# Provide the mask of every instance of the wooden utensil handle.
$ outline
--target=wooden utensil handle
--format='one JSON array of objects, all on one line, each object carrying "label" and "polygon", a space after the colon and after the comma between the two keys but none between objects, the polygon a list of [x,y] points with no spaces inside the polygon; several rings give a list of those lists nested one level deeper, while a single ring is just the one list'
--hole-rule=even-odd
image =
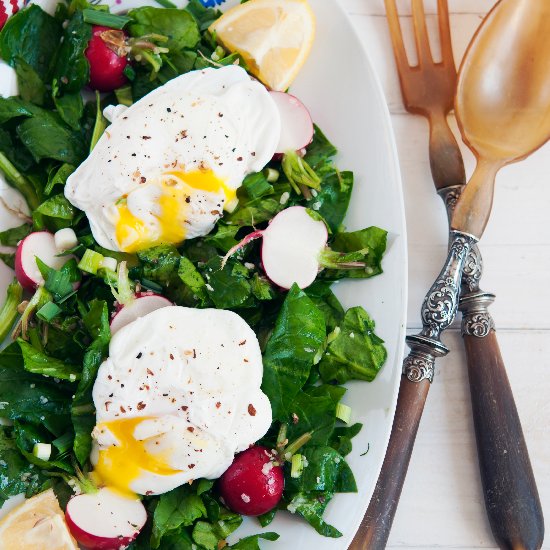
[{"label": "wooden utensil handle", "polygon": [[490,329],[485,336],[463,335],[467,354],[471,396],[481,476],[486,507],[493,534],[500,548],[518,550],[538,550],[542,546],[544,535],[544,521],[538,493],[521,425],[499,347],[495,331]]},{"label": "wooden utensil handle", "polygon": [[412,382],[404,375],[400,384],[398,401],[391,434],[380,476],[366,514],[349,550],[383,550],[386,546],[408,467],[425,402],[431,384],[426,378],[420,382]]}]

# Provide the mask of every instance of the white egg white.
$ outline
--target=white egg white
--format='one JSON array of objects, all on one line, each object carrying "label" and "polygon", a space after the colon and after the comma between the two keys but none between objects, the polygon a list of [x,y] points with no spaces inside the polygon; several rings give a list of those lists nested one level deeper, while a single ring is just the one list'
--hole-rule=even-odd
[{"label": "white egg white", "polygon": [[[263,372],[261,351],[255,334],[242,318],[230,311],[210,309],[196,309],[173,306],[157,310],[135,321],[118,331],[111,340],[108,359],[101,365],[93,390],[93,398],[96,409],[96,427],[93,433],[95,440],[92,461],[96,466],[100,456],[114,446],[125,445],[113,433],[113,422],[141,418],[128,436],[142,442],[148,459],[157,457],[175,471],[165,476],[143,469],[121,486],[139,494],[160,494],[197,478],[218,478],[231,464],[235,453],[246,449],[266,433],[272,421],[271,407],[268,398],[260,389]],[[127,472],[113,472],[111,478],[124,478]],[[140,462],[140,458],[127,456],[127,461]]]},{"label": "white egg white", "polygon": [[[85,212],[89,220],[94,237],[101,246],[114,250],[122,249],[115,233],[119,216],[116,205],[122,198],[135,194],[131,213],[153,227],[159,213],[155,210],[154,193],[147,192],[140,195],[137,190],[157,184],[165,173],[173,171],[211,170],[231,190],[238,189],[247,173],[260,171],[274,155],[280,135],[280,119],[276,106],[264,86],[250,77],[245,70],[236,65],[217,69],[211,68],[187,73],[158,88],[115,117],[87,159],[70,177],[65,188],[65,195],[72,204]],[[186,207],[186,237],[191,238],[207,234],[221,215],[225,199],[224,193],[204,191],[197,189]]]}]

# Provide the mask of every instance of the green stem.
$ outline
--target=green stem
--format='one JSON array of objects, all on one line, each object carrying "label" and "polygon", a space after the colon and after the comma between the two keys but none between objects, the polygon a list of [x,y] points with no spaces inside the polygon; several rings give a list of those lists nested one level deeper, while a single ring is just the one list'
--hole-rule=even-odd
[{"label": "green stem", "polygon": [[311,440],[312,436],[312,432],[306,432],[301,436],[294,441],[294,442],[287,446],[283,453],[285,460],[290,454],[290,457],[296,453],[302,446],[306,444]]},{"label": "green stem", "polygon": [[35,189],[29,180],[23,176],[4,154],[0,152],[0,169],[5,175],[9,183],[19,191],[20,191],[26,200],[31,211],[34,211],[40,204],[40,200]]},{"label": "green stem", "polygon": [[286,445],[287,441],[287,433],[288,425],[285,423],[281,423],[278,434],[276,444],[277,449],[281,449],[282,448]]},{"label": "green stem", "polygon": [[366,268],[365,260],[370,251],[371,250],[367,247],[357,251],[347,252],[334,251],[327,247],[319,254],[318,261],[322,267],[330,269],[355,269]]},{"label": "green stem", "polygon": [[104,118],[101,106],[101,98],[99,92],[96,91],[96,116],[94,128],[91,140],[90,149],[90,154],[94,148],[101,137],[107,126],[107,120]]},{"label": "green stem", "polygon": [[297,154],[296,151],[288,151],[283,155],[282,164],[282,169],[292,187],[299,194],[301,194],[300,187],[303,186],[309,187],[318,190],[320,187],[321,179],[306,161]]},{"label": "green stem", "polygon": [[18,306],[21,302],[23,290],[20,284],[15,280],[7,287],[6,299],[0,311],[0,342],[4,340],[8,334],[18,314]]},{"label": "green stem", "polygon": [[48,302],[52,300],[52,295],[43,286],[39,286],[24,311],[14,333],[15,338],[21,331],[21,337],[26,340],[28,339],[28,334],[29,324],[35,312]]}]

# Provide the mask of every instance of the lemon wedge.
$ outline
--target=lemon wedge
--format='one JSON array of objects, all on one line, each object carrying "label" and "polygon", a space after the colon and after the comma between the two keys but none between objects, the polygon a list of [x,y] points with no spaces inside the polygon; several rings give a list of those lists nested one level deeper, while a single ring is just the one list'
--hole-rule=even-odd
[{"label": "lemon wedge", "polygon": [[250,72],[271,89],[277,91],[285,91],[294,80],[309,55],[315,37],[315,16],[306,0],[250,0],[229,10],[210,26],[210,30],[228,51],[240,53],[248,65]]},{"label": "lemon wedge", "polygon": [[0,548],[4,549],[31,550],[78,550],[76,543],[70,534],[63,514],[52,488],[29,499],[8,513],[0,522]]}]

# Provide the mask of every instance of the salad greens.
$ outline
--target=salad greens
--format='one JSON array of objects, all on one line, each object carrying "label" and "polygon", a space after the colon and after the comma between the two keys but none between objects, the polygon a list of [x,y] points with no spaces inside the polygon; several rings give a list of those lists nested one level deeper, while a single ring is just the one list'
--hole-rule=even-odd
[{"label": "salad greens", "polygon": [[[303,159],[294,154],[270,163],[264,172],[247,176],[238,192],[239,207],[223,217],[209,236],[183,242],[182,246],[162,245],[134,254],[111,253],[96,245],[86,217],[67,201],[62,193],[67,178],[86,157],[106,126],[101,109],[110,104],[130,104],[174,77],[194,69],[243,62],[238,55],[225,53],[206,29],[221,13],[194,0],[184,9],[143,7],[131,10],[125,18],[111,16],[103,6],[81,0],[59,5],[53,18],[33,4],[11,18],[0,33],[0,57],[16,68],[21,96],[0,100],[0,173],[25,196],[33,216],[20,226],[0,233],[0,244],[14,246],[32,230],[74,228],[80,243],[68,252],[76,257],[58,271],[37,260],[46,284],[22,302],[22,287],[14,280],[0,315],[0,334],[6,337],[21,312],[13,330],[14,341],[0,352],[0,414],[11,425],[0,426],[0,502],[22,492],[29,496],[52,486],[61,497],[70,478],[90,471],[91,432],[96,420],[91,391],[100,365],[107,355],[110,337],[109,319],[114,307],[113,291],[119,295],[131,288],[153,289],[181,306],[230,309],[242,316],[254,329],[262,347],[264,366],[262,389],[271,401],[274,423],[260,444],[276,449],[289,441],[306,441],[299,451],[305,466],[298,477],[292,477],[290,463],[285,464],[285,493],[279,506],[301,517],[322,535],[338,538],[342,534],[323,520],[323,511],[336,493],[357,491],[354,477],[344,458],[352,450],[352,440],[362,425],[346,426],[335,415],[349,379],[372,381],[387,357],[370,315],[359,306],[345,311],[331,289],[332,282],[345,278],[366,278],[381,274],[387,234],[377,227],[346,233],[343,223],[353,188],[353,174],[335,167],[336,149],[318,127]],[[262,272],[258,243],[247,244],[223,265],[222,257],[254,228],[263,228],[280,211],[295,204],[305,206],[329,227],[331,250],[343,254],[359,252],[364,265],[353,269],[324,269],[314,284],[302,290],[295,285],[287,292],[273,286]],[[147,496],[143,499],[149,513],[149,522],[131,548],[200,549],[217,550],[242,521],[242,517],[224,508],[213,481],[201,479],[159,496]],[[126,70],[129,83],[115,92],[84,103],[81,93],[88,80],[89,65],[84,53],[91,36],[91,22],[108,21],[129,33],[134,53],[142,47],[140,60]],[[87,249],[128,262],[130,283],[106,268],[83,274],[77,265]],[[230,546],[242,550],[259,549],[260,540],[277,540],[277,533],[263,532]],[[31,454],[34,443],[52,444],[52,455],[46,462]],[[261,527],[270,524],[278,510],[260,516]],[[153,49],[143,48],[144,35],[156,45]],[[3,254],[1,259],[13,267],[13,255]]]}]

